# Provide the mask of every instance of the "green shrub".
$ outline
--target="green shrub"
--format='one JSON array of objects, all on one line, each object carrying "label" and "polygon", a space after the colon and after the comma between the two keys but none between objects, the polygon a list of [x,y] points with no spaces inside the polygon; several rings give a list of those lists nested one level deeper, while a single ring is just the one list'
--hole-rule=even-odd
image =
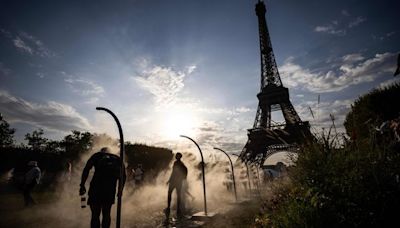
[{"label": "green shrub", "polygon": [[289,169],[288,174],[289,181],[274,190],[273,197],[267,201],[263,211],[257,219],[255,225],[261,227],[390,227],[398,222],[397,214],[400,209],[400,143],[394,138],[392,133],[388,131],[384,134],[378,133],[374,127],[367,127],[368,123],[380,125],[379,121],[390,120],[398,117],[399,105],[390,104],[399,100],[394,98],[400,96],[400,85],[397,84],[387,88],[373,91],[359,98],[355,103],[351,112],[347,115],[345,125],[349,136],[354,130],[358,131],[358,137],[343,142],[340,148],[328,138],[322,138],[302,147],[294,166]]},{"label": "green shrub", "polygon": [[400,185],[399,181],[400,169],[400,154],[396,147],[372,146],[372,141],[357,146],[350,144],[340,149],[328,147],[324,144],[314,143],[302,148],[294,167],[289,171],[290,184],[286,184],[275,190],[275,195],[271,202],[266,215],[261,216],[260,223],[265,222],[274,227],[351,227],[380,226],[393,222],[397,222],[396,212],[400,210]]}]

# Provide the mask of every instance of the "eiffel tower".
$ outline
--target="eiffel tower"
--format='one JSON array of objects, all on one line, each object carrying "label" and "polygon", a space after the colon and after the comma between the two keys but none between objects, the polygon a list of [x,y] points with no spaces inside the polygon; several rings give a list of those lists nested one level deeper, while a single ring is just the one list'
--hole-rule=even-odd
[{"label": "eiffel tower", "polygon": [[[289,89],[283,86],[278,70],[273,51],[265,16],[266,10],[264,2],[259,0],[256,6],[256,14],[258,18],[261,61],[261,86],[260,91],[257,95],[259,103],[253,128],[248,130],[248,140],[239,157],[244,161],[249,162],[254,162],[262,165],[269,156],[280,151],[296,151],[297,146],[307,138],[311,136],[309,123],[301,120],[289,99]],[[271,114],[277,111],[281,111],[285,122],[281,123],[276,122],[271,118]]]}]

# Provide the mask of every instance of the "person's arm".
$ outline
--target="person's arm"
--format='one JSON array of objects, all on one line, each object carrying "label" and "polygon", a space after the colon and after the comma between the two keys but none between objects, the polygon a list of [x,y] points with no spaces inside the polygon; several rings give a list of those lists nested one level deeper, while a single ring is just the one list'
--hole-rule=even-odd
[{"label": "person's arm", "polygon": [[41,179],[41,172],[40,168],[37,168],[36,179],[37,180],[37,184],[39,184]]},{"label": "person's arm", "polygon": [[122,180],[120,176],[118,179],[120,179],[117,181],[120,181],[122,186],[121,185],[121,189],[118,189],[118,195],[119,197],[123,195],[122,194],[126,180],[126,169],[124,164],[122,164]]},{"label": "person's arm", "polygon": [[175,173],[176,166],[176,162],[174,162],[172,171],[170,177],[167,182],[166,184],[168,185],[170,182],[172,178]]},{"label": "person's arm", "polygon": [[183,168],[184,172],[184,176],[186,180],[187,176],[188,170],[186,166],[182,163],[184,170]]},{"label": "person's arm", "polygon": [[123,171],[122,176],[123,174],[122,179],[122,183],[121,181],[122,185],[123,186],[124,186],[126,181],[126,169],[124,164],[122,164],[123,168]]},{"label": "person's arm", "polygon": [[79,190],[80,195],[82,195],[86,193],[85,184],[89,174],[90,169],[94,166],[94,156],[90,157],[85,166],[83,170],[81,179],[80,188],[80,192]]}]

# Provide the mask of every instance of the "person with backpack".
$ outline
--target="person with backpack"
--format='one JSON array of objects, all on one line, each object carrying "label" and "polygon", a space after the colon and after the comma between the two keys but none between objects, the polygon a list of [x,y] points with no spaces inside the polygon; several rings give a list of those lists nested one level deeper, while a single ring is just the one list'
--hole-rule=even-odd
[{"label": "person with backpack", "polygon": [[170,177],[167,183],[168,185],[169,183],[168,194],[168,206],[164,210],[167,220],[169,219],[171,200],[171,196],[174,189],[176,189],[177,201],[177,217],[179,218],[183,216],[182,209],[182,186],[187,177],[187,168],[181,160],[182,156],[182,154],[178,152],[175,156],[176,160],[173,165],[173,169]]},{"label": "person with backpack", "polygon": [[[95,171],[91,180],[88,195],[88,201],[87,203],[90,207],[92,213],[91,220],[91,228],[100,228],[100,214],[102,214],[102,228],[106,228],[110,227],[111,219],[110,215],[112,204],[114,204],[115,200],[117,181],[121,181],[124,186],[126,177],[124,165],[121,160],[119,156],[110,153],[108,148],[104,147],[98,152],[92,155],[87,162],[83,170],[80,186],[79,194],[83,196],[86,192],[85,183],[88,177],[90,169],[94,167]],[[123,168],[123,175],[121,180],[120,173],[121,165]],[[118,192],[119,196],[123,192]]]},{"label": "person with backpack", "polygon": [[29,206],[35,204],[35,202],[32,197],[31,194],[35,186],[39,184],[41,177],[41,171],[38,165],[37,161],[29,161],[28,164],[28,170],[25,174],[24,179],[23,193],[24,197],[25,206]]}]

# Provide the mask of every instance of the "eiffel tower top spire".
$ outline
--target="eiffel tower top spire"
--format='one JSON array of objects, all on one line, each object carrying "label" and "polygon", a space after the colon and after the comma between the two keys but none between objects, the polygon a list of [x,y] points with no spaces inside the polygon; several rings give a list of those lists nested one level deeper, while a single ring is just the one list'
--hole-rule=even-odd
[{"label": "eiffel tower top spire", "polygon": [[261,65],[261,86],[260,90],[262,91],[265,87],[269,85],[273,85],[278,87],[282,85],[281,79],[279,73],[274,55],[270,38],[265,16],[266,10],[265,5],[263,1],[259,0],[256,6],[256,15],[258,16],[259,32],[260,47]]}]

